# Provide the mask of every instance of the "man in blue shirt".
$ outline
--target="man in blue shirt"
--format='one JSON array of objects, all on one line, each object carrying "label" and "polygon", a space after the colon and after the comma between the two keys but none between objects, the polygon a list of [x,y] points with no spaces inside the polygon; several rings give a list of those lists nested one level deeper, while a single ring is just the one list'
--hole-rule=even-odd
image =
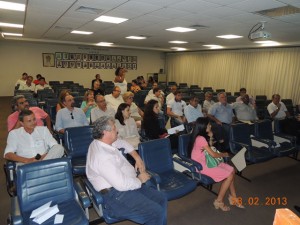
[{"label": "man in blue shirt", "polygon": [[65,106],[65,108],[60,109],[57,113],[56,117],[55,128],[58,132],[63,134],[65,130],[65,128],[74,127],[85,126],[89,125],[89,123],[87,119],[85,114],[82,109],[75,107],[74,108],[75,104],[74,99],[72,95],[67,95],[64,100],[63,103]]}]

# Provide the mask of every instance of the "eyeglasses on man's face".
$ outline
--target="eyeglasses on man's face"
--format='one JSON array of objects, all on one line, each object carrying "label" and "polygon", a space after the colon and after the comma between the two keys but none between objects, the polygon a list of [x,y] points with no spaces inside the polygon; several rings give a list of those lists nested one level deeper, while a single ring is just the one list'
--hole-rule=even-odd
[{"label": "eyeglasses on man's face", "polygon": [[74,120],[74,117],[72,111],[70,114],[72,120]]},{"label": "eyeglasses on man's face", "polygon": [[28,100],[25,100],[17,103],[20,105],[23,105],[24,103],[28,103]]}]

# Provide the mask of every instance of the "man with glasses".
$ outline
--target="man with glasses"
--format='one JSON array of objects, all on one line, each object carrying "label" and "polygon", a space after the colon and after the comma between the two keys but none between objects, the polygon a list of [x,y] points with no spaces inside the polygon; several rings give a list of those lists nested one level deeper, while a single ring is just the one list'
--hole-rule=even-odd
[{"label": "man with glasses", "polygon": [[115,110],[109,106],[110,107],[108,107],[104,97],[103,95],[96,95],[95,99],[97,106],[91,110],[91,121],[92,123],[97,120],[97,119],[101,117],[106,116],[114,117],[115,115]]},{"label": "man with glasses", "polygon": [[121,90],[119,86],[115,86],[113,90],[112,94],[105,95],[105,99],[107,103],[108,106],[114,109],[115,113],[117,111],[118,107],[121,103],[124,103],[122,96],[119,94],[121,94]]},{"label": "man with glasses", "polygon": [[30,107],[28,102],[24,96],[22,95],[18,95],[13,97],[12,105],[15,112],[8,116],[7,122],[8,132],[9,132],[14,129],[16,129],[22,126],[19,120],[18,119],[19,114],[22,110],[27,109],[31,110],[34,114],[37,122],[37,126],[44,126],[44,120],[50,132],[52,132],[51,121],[49,116],[45,111],[38,107]]},{"label": "man with glasses", "polygon": [[65,130],[65,128],[74,127],[85,126],[89,125],[89,123],[87,119],[85,114],[82,109],[75,107],[74,108],[75,104],[74,97],[71,95],[66,95],[63,101],[63,106],[64,104],[65,108],[60,109],[57,113],[56,117],[55,128],[58,132],[63,134]]},{"label": "man with glasses", "polygon": [[186,118],[188,123],[190,123],[194,122],[200,117],[204,117],[204,114],[203,116],[201,105],[199,104],[199,100],[196,96],[192,96],[189,101],[189,105],[187,105],[184,109],[184,114]]}]

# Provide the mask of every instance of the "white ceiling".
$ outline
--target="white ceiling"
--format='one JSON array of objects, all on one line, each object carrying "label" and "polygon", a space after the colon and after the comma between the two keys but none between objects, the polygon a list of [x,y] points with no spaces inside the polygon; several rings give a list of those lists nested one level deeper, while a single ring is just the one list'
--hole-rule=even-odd
[{"label": "white ceiling", "polygon": [[[25,12],[12,11],[0,9],[0,22],[25,24],[23,29],[1,27],[0,32],[24,33],[22,38],[12,38],[27,41],[49,42],[69,44],[94,45],[99,42],[113,42],[116,47],[129,48],[151,49],[171,52],[170,47],[184,47],[191,51],[207,49],[203,44],[217,44],[229,49],[248,48],[255,48],[259,46],[248,39],[248,34],[251,28],[260,21],[266,21],[265,29],[272,34],[272,40],[279,42],[285,46],[300,46],[300,13],[273,18],[260,15],[255,12],[289,5],[300,8],[300,0],[174,0],[10,0],[11,2],[27,4]],[[129,20],[121,24],[101,23],[93,20],[101,15],[129,18]],[[195,32],[177,33],[164,30],[176,26],[189,27],[194,25],[201,25],[207,28],[197,28]],[[100,13],[91,14],[75,11],[81,6],[99,9]],[[240,35],[244,38],[229,40],[216,38],[216,36],[226,34]],[[92,35],[87,36],[69,33],[73,30],[93,31]],[[140,35],[147,36],[147,40],[132,40],[124,38],[133,35]],[[169,44],[173,40],[178,40],[190,42],[187,44]],[[12,39],[7,37],[0,37],[1,41]]]}]

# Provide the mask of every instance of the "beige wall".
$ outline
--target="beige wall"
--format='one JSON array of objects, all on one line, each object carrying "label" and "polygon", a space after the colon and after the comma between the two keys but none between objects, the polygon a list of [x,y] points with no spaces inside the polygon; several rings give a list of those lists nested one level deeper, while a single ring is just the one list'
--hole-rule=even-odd
[{"label": "beige wall", "polygon": [[63,45],[39,43],[34,43],[15,41],[0,41],[0,74],[1,78],[0,89],[0,96],[12,96],[15,82],[20,78],[22,73],[26,72],[34,77],[39,73],[46,77],[46,81],[55,80],[63,81],[66,80],[72,80],[75,82],[82,84],[86,87],[90,87],[90,84],[96,73],[100,73],[102,80],[112,80],[114,77],[114,69],[66,69],[50,67],[43,67],[42,53],[68,52],[77,53],[103,54],[108,55],[118,55],[137,56],[138,61],[137,70],[129,70],[126,78],[128,82],[140,75],[147,77],[147,73],[158,73],[160,69],[164,69],[165,61],[165,57],[163,53],[154,51],[130,50],[108,48],[104,48],[88,46]]}]

